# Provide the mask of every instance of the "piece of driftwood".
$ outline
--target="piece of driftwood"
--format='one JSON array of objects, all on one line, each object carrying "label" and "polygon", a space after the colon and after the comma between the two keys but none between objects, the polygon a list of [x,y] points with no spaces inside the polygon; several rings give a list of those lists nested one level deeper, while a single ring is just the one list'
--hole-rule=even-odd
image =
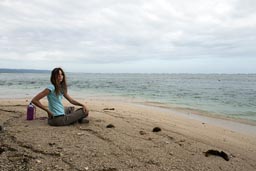
[{"label": "piece of driftwood", "polygon": [[115,108],[105,108],[102,110],[115,110]]},{"label": "piece of driftwood", "polygon": [[229,157],[225,152],[211,149],[209,150],[205,152],[204,152],[206,157],[208,157],[210,155],[220,156],[221,157],[227,161],[229,161]]}]

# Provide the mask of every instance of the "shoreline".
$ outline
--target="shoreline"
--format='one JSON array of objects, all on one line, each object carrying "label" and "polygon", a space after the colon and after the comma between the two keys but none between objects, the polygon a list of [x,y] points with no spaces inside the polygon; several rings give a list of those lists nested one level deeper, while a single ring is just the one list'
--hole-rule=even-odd
[{"label": "shoreline", "polygon": [[[215,111],[210,111],[198,108],[194,108],[193,106],[185,106],[181,104],[174,104],[163,101],[160,101],[156,100],[156,101],[142,97],[135,97],[127,96],[119,94],[104,93],[94,92],[92,91],[87,94],[84,92],[80,92],[72,90],[70,90],[70,93],[74,98],[79,99],[96,99],[103,100],[108,99],[112,101],[118,101],[120,100],[126,102],[136,103],[140,103],[152,106],[155,106],[163,108],[174,109],[178,111],[184,111],[188,113],[195,113],[193,114],[214,118],[228,120],[232,121],[251,125],[256,126],[256,118],[254,117],[253,119],[243,118],[243,115],[238,115],[235,117],[228,114],[219,113]],[[3,100],[27,99],[31,99],[34,95],[43,89],[36,90],[27,94],[20,94],[17,98],[17,94],[10,98],[7,98],[11,96],[9,94],[0,97],[0,101]],[[13,94],[13,91],[9,93]]]},{"label": "shoreline", "polygon": [[[90,96],[86,99],[87,98],[75,98],[81,101],[89,102],[90,101],[96,101],[98,100],[104,102],[110,101],[111,102],[115,102],[139,106],[147,108],[155,109],[157,111],[162,111],[165,113],[171,113],[170,118],[173,114],[178,116],[180,116],[179,115],[188,119],[190,119],[202,122],[202,124],[206,124],[205,123],[231,130],[232,131],[238,132],[246,134],[255,136],[256,138],[256,122],[249,120],[238,118],[232,118],[227,116],[215,114],[208,112],[196,109],[187,108],[179,107],[175,105],[172,105],[165,103],[149,101],[144,101],[144,99],[138,99],[116,96],[112,97],[112,96]],[[0,102],[17,102],[17,101],[21,102],[21,103],[25,101],[28,104],[31,98],[15,98],[4,99],[0,98]],[[42,100],[46,105],[47,101],[48,100],[44,99]]]},{"label": "shoreline", "polygon": [[199,113],[198,110],[194,110],[181,108],[175,108],[164,106],[157,106],[153,105],[151,106],[148,104],[140,104],[148,108],[154,108],[158,110],[162,110],[168,113],[173,113],[176,115],[184,116],[185,118],[194,120],[202,122],[202,124],[210,124],[216,126],[217,126],[237,132],[245,134],[252,135],[256,137],[256,122],[254,122],[246,120],[231,118],[226,117],[222,117],[218,115],[211,115],[203,113]]}]

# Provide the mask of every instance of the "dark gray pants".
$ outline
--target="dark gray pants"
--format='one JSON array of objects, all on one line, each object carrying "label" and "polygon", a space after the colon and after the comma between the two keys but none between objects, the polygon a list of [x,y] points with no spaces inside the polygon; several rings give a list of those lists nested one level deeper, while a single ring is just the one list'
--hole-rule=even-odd
[{"label": "dark gray pants", "polygon": [[64,126],[72,124],[76,122],[81,122],[83,119],[84,118],[88,116],[88,113],[85,113],[82,108],[78,109],[74,111],[74,107],[65,107],[65,115],[57,117],[49,118],[48,120],[48,124],[52,126]]}]

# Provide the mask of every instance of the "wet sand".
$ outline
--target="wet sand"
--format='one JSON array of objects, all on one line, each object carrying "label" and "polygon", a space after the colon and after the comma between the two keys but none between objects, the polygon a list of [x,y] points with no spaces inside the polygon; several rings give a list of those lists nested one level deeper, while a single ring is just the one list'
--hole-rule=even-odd
[{"label": "wet sand", "polygon": [[[233,124],[235,129],[229,126],[225,127],[225,122],[220,124],[218,120],[213,122],[199,119],[191,115],[180,115],[180,110],[162,108],[149,106],[148,104],[138,104],[116,100],[92,99],[85,100],[90,110],[89,124],[75,124],[70,126],[60,127],[52,127],[47,125],[46,114],[43,110],[37,109],[37,119],[32,121],[26,121],[26,106],[29,102],[25,99],[17,99],[13,100],[1,100],[0,107],[0,170],[50,170],[68,170],[123,171],[145,171],[152,170],[156,171],[173,170],[186,170],[190,171],[195,170],[210,170],[214,171],[225,170],[238,170],[251,171],[256,170],[256,138],[255,134],[246,131],[239,131],[240,123]],[[206,158],[205,153],[209,150],[223,152],[228,155],[228,162],[223,157],[216,155],[210,155]],[[152,132],[155,127],[160,128],[160,132]],[[256,126],[251,125],[253,130]],[[45,100],[43,103],[47,104]]]}]

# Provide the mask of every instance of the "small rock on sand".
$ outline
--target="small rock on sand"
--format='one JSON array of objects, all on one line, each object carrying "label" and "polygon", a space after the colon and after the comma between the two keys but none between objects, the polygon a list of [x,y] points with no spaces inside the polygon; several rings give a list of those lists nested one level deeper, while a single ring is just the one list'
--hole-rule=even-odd
[{"label": "small rock on sand", "polygon": [[116,127],[112,124],[109,124],[105,127],[108,128],[113,128]]},{"label": "small rock on sand", "polygon": [[140,135],[145,135],[147,133],[144,131],[140,131],[140,133],[139,131]]},{"label": "small rock on sand", "polygon": [[156,128],[153,128],[152,132],[160,132],[161,130],[162,129],[158,127],[154,127]]},{"label": "small rock on sand", "polygon": [[4,128],[1,124],[0,126],[0,132],[3,132],[4,130]]}]

